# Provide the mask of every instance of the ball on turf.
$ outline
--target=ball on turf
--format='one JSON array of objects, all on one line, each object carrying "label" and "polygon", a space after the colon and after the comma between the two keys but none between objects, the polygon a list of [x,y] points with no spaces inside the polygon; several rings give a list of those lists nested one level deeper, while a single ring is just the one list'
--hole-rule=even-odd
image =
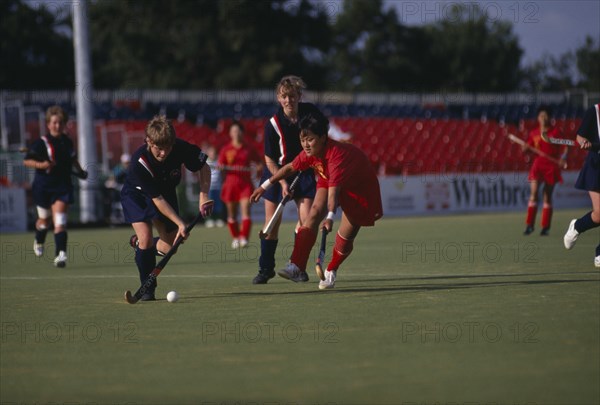
[{"label": "ball on turf", "polygon": [[175,291],[170,291],[167,295],[167,301],[171,303],[174,303],[178,301],[179,297],[178,293]]}]

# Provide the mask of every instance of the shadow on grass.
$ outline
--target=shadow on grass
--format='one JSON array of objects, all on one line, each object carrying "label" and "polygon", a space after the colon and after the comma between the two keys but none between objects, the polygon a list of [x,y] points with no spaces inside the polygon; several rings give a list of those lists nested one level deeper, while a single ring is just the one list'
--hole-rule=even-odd
[{"label": "shadow on grass", "polygon": [[[223,293],[218,293],[209,297],[256,296],[299,295],[326,294],[380,293],[398,292],[396,293],[448,290],[457,290],[479,288],[488,288],[522,286],[536,286],[558,284],[585,283],[600,283],[600,280],[588,279],[549,279],[547,280],[526,280],[504,281],[474,282],[450,283],[440,283],[391,285],[355,287],[348,287],[340,286],[328,291],[322,291],[318,290],[316,284],[311,283],[311,290],[291,291],[287,290],[283,291],[263,290],[264,286],[259,286],[260,290]],[[463,278],[500,277],[521,277],[527,275],[516,274],[514,275],[496,275],[484,276],[480,275],[472,276],[441,276],[417,278],[408,278],[378,279],[383,283],[391,281],[441,279]],[[197,296],[192,298],[208,298],[208,296]],[[549,273],[546,275],[557,275],[557,273]],[[354,280],[355,284],[360,281]]]}]

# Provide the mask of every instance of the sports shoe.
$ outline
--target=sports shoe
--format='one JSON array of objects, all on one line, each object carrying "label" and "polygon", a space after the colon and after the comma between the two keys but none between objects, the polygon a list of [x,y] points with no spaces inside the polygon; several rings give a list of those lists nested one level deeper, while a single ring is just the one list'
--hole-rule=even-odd
[{"label": "sports shoe", "polygon": [[231,244],[231,248],[234,249],[238,249],[240,246],[240,241],[237,239],[233,239]]},{"label": "sports shoe", "polygon": [[58,255],[54,260],[54,264],[56,267],[63,268],[66,266],[66,262],[67,258],[66,253],[65,251],[60,251]]},{"label": "sports shoe", "polygon": [[540,236],[549,236],[549,229],[551,228],[543,228],[540,233]]},{"label": "sports shoe", "polygon": [[248,243],[248,240],[244,238],[240,238],[239,242],[239,246],[240,248],[244,248],[247,247]]},{"label": "sports shoe", "polygon": [[34,253],[36,257],[40,257],[43,256],[44,250],[44,245],[41,243],[36,243],[38,242],[34,240],[33,247]]},{"label": "sports shoe", "polygon": [[254,284],[267,284],[270,279],[274,277],[275,277],[275,272],[273,271],[270,272],[261,270],[255,277],[252,282]]},{"label": "sports shoe", "polygon": [[600,256],[596,256],[594,262],[595,267],[600,268]]},{"label": "sports shoe", "polygon": [[217,219],[216,222],[216,226],[219,227],[223,227],[225,226],[225,222],[223,220],[219,219]]},{"label": "sports shoe", "polygon": [[328,270],[325,273],[325,280],[320,281],[319,284],[319,289],[321,290],[330,289],[334,288],[336,279],[336,271],[332,271]]},{"label": "sports shoe", "polygon": [[308,281],[308,276],[306,272],[302,272],[294,263],[288,263],[285,269],[278,271],[279,276],[294,282],[303,282]]},{"label": "sports shoe", "polygon": [[142,301],[154,301],[156,300],[154,292],[148,292],[144,294],[143,294],[141,298],[139,299]]},{"label": "sports shoe", "polygon": [[211,219],[207,219],[205,222],[205,226],[208,228],[212,228],[215,227],[215,221]]},{"label": "sports shoe", "polygon": [[523,234],[525,235],[529,235],[534,232],[534,227],[532,226],[527,226]]},{"label": "sports shoe", "polygon": [[573,219],[570,223],[570,224],[567,231],[564,236],[564,244],[565,248],[569,250],[572,249],[576,242],[579,234],[580,233],[575,230],[575,225],[576,219]]}]

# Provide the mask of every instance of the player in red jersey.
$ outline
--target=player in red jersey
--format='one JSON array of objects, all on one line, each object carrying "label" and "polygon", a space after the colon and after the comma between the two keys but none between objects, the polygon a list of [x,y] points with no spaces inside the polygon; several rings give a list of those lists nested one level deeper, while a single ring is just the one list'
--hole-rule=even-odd
[{"label": "player in red jersey", "polygon": [[335,212],[339,205],[343,212],[333,251],[332,258],[325,272],[325,279],[319,283],[319,289],[329,289],[335,287],[336,273],[343,261],[349,256],[353,249],[353,242],[362,226],[372,226],[382,215],[382,207],[379,183],[374,169],[365,154],[353,145],[335,141],[327,137],[329,124],[327,118],[319,112],[315,112],[300,121],[300,138],[303,150],[292,162],[284,166],[254,191],[251,197],[251,202],[257,202],[266,190],[275,183],[297,172],[312,168],[318,177],[316,195],[307,219],[298,230],[291,259],[286,268],[278,272],[280,276],[296,282],[300,280],[301,273],[305,271],[310,252],[316,240],[320,223],[328,210],[327,216],[321,227],[329,232],[332,230]]},{"label": "player in red jersey", "polygon": [[[228,220],[228,225],[232,238],[232,248],[247,247],[251,227],[250,208],[249,198],[253,189],[250,166],[253,162],[260,166],[261,158],[255,149],[244,143],[243,137],[244,129],[240,122],[234,121],[231,125],[229,131],[231,142],[222,148],[219,154],[218,164],[224,174],[224,181],[222,186],[221,197],[227,208]],[[242,225],[240,230],[237,218],[240,207]]]},{"label": "player in red jersey", "polygon": [[546,154],[559,160],[559,164],[556,163],[543,156],[537,155],[533,155],[533,163],[529,173],[528,180],[530,183],[530,194],[527,211],[525,235],[529,235],[534,231],[534,227],[538,206],[538,192],[541,184],[544,184],[543,191],[543,206],[541,222],[542,229],[540,235],[544,236],[548,235],[551,223],[552,211],[552,196],[554,187],[558,182],[562,183],[561,168],[565,167],[568,147],[551,143],[552,139],[560,138],[561,134],[557,128],[550,125],[549,109],[541,106],[538,110],[537,119],[539,126],[531,131],[527,141],[527,145],[522,148],[526,153],[530,147],[535,148]]}]

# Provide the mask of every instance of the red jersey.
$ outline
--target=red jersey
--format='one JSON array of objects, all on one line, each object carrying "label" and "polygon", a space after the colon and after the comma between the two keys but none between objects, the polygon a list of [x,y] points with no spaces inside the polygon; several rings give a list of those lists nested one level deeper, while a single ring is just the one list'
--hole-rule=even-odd
[{"label": "red jersey", "polygon": [[[550,185],[558,183],[562,183],[562,179],[560,167],[555,163],[545,157],[535,154],[533,164],[530,170],[528,178],[531,181],[545,182]],[[561,139],[560,133],[557,128],[553,127],[547,130],[547,138],[542,138],[539,126],[531,131],[527,140],[527,144],[538,149],[543,152],[559,160],[563,149],[565,149],[565,146],[550,143],[547,139],[556,138]]]},{"label": "red jersey", "polygon": [[317,188],[326,188],[336,186],[340,188],[340,206],[346,215],[354,224],[364,226],[372,226],[376,220],[382,216],[382,208],[379,184],[375,171],[366,155],[354,145],[346,143],[341,143],[328,138],[323,157],[307,156],[303,150],[292,162],[293,170],[302,171],[312,167],[318,177]]},{"label": "red jersey", "polygon": [[218,161],[219,166],[225,166],[224,171],[225,176],[222,187],[221,198],[224,202],[235,202],[249,198],[253,189],[253,185],[251,177],[250,164],[253,162],[258,163],[262,160],[256,150],[248,145],[243,144],[239,147],[234,146],[233,144],[229,143],[220,150]]}]

